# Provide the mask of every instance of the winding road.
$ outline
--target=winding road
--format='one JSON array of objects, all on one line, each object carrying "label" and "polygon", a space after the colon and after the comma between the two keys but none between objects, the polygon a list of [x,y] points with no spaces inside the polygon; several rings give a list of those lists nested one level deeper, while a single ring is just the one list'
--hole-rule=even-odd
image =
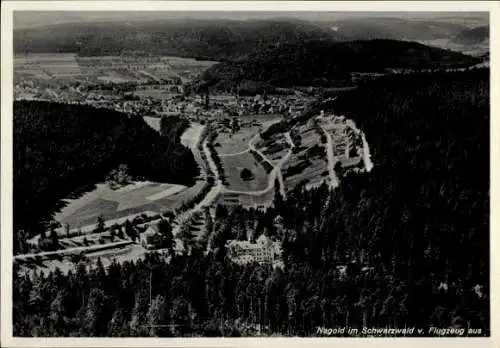
[{"label": "winding road", "polygon": [[105,249],[110,249],[125,246],[134,243],[133,241],[119,241],[121,242],[110,243],[103,245],[102,244],[90,246],[69,248],[52,251],[43,252],[26,254],[16,255],[14,257],[15,260],[26,260],[27,258],[38,257],[43,257],[48,256],[70,254],[74,254],[82,252],[90,252]]},{"label": "winding road", "polygon": [[[174,224],[173,231],[172,231],[174,236],[178,234],[183,222],[190,218],[195,212],[200,211],[205,207],[209,206],[216,200],[218,196],[221,192],[223,188],[222,182],[220,178],[220,174],[208,148],[208,140],[204,138],[203,145],[203,151],[208,163],[200,163],[199,162],[200,166],[207,165],[215,175],[215,184],[205,196],[201,201],[192,208],[187,210],[176,217]],[[197,149],[197,144],[199,144],[201,132],[197,133],[198,139],[194,143],[191,148],[192,150]],[[196,161],[202,161],[201,156],[195,156]]]},{"label": "winding road", "polygon": [[[249,195],[254,196],[259,196],[268,193],[275,188],[275,180],[278,179],[280,186],[280,193],[285,200],[286,198],[286,194],[284,182],[281,169],[282,165],[287,161],[292,152],[291,148],[284,157],[280,160],[278,164],[274,165],[269,159],[262,151],[255,147],[254,143],[260,136],[260,134],[256,134],[248,143],[248,149],[242,152],[243,153],[250,151],[254,151],[258,153],[267,163],[273,167],[272,171],[269,174],[268,185],[265,189],[258,191],[241,191],[231,190],[224,187],[223,190],[224,193],[235,194]],[[286,139],[292,149],[294,145],[289,132],[284,133]]]}]

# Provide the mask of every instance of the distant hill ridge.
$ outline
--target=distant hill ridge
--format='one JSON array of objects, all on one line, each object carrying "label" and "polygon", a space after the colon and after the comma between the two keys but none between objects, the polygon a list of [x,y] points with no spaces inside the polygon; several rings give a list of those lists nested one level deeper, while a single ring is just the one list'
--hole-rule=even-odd
[{"label": "distant hill ridge", "polygon": [[280,42],[301,42],[314,39],[344,39],[329,30],[308,21],[274,19],[276,20],[255,20],[247,21],[225,20],[178,20],[117,23],[110,22],[69,24],[59,24],[32,29],[22,29],[14,31],[14,52],[19,53],[74,52],[84,56],[118,55],[124,50],[141,51],[153,54],[173,55],[213,60],[226,60],[244,54],[267,48]]},{"label": "distant hill ridge", "polygon": [[14,53],[37,53],[70,52],[85,56],[118,55],[125,50],[143,52],[151,54],[172,55],[222,61],[233,60],[243,55],[289,43],[300,43],[312,40],[346,41],[376,39],[421,40],[429,40],[440,38],[453,37],[468,27],[462,24],[431,20],[410,20],[398,18],[358,18],[329,21],[312,21],[290,18],[276,18],[272,19],[233,20],[181,19],[118,21],[83,23],[60,23],[42,27],[18,29],[14,31]]},{"label": "distant hill ridge", "polygon": [[489,26],[481,26],[470,29],[467,29],[462,31],[452,40],[456,43],[468,45],[480,44],[488,40],[489,40]]},{"label": "distant hill ridge", "polygon": [[444,21],[430,20],[409,20],[401,18],[364,18],[356,20],[348,19],[335,21],[330,24],[336,29],[336,33],[352,40],[382,39],[411,40],[428,40],[453,36],[465,28],[463,24],[453,23]]},{"label": "distant hill ridge", "polygon": [[201,82],[211,85],[223,84],[227,86],[234,86],[246,80],[257,81],[279,87],[304,86],[321,86],[326,87],[334,85],[341,81],[350,79],[351,72],[382,72],[389,68],[414,69],[427,69],[447,67],[464,67],[476,64],[481,60],[463,54],[428,46],[414,42],[380,39],[375,40],[344,42],[334,42],[326,40],[316,40],[303,43],[286,44],[270,49],[248,55],[232,62],[220,63],[208,69],[204,74]]}]

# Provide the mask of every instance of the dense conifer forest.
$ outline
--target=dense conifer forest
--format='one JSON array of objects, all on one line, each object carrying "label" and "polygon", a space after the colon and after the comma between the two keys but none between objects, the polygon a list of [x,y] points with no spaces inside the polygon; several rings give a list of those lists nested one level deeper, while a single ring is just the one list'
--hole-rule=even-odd
[{"label": "dense conifer forest", "polygon": [[183,184],[191,184],[198,173],[197,166],[191,151],[180,144],[179,135],[187,126],[186,121],[171,117],[163,122],[173,133],[165,131],[163,136],[148,126],[140,116],[129,116],[113,111],[84,106],[30,101],[15,101],[14,106],[14,137],[13,142],[14,176],[14,230],[25,229],[29,234],[38,233],[41,220],[47,220],[58,206],[60,199],[87,189],[104,178],[112,170],[123,164],[128,165],[131,176],[147,178],[148,180]]},{"label": "dense conifer forest", "polygon": [[[219,206],[205,241],[192,245],[192,255],[174,256],[168,263],[156,255],[135,263],[113,264],[106,270],[100,265],[87,271],[83,262],[67,276],[58,271],[45,275],[14,277],[14,336],[170,336],[174,335],[241,336],[258,334],[267,335],[315,335],[318,326],[359,328],[363,326],[390,327],[416,326],[421,328],[450,326],[481,329],[481,335],[489,335],[489,70],[476,70],[471,72],[420,74],[387,77],[361,85],[357,90],[345,93],[329,105],[329,109],[353,119],[366,134],[375,167],[367,174],[344,174],[339,188],[331,193],[325,185],[310,191],[300,185],[283,201],[276,195],[275,206],[264,213],[239,209],[229,212]],[[284,269],[256,264],[241,266],[229,262],[224,241],[238,237],[249,230],[254,238],[262,233],[282,240]],[[206,255],[202,252],[209,241],[214,250]]]},{"label": "dense conifer forest", "polygon": [[279,87],[308,86],[331,87],[347,85],[351,85],[351,72],[382,73],[389,69],[429,69],[467,67],[478,63],[482,60],[459,53],[413,42],[393,40],[377,39],[377,40],[337,42],[326,40],[313,40],[303,43],[287,43],[246,55],[239,59],[214,65],[204,73],[204,80],[216,86],[236,85],[246,81],[256,81]]},{"label": "dense conifer forest", "polygon": [[332,39],[341,38],[327,27],[322,27],[308,21],[289,19],[250,20],[246,21],[185,19],[178,19],[143,21],[130,21],[126,23],[112,22],[80,23],[74,24],[60,23],[45,27],[21,29],[16,30],[14,34],[14,52],[19,53],[71,52],[83,56],[104,56],[111,55],[118,56],[125,53],[130,53],[168,55],[219,61],[231,60],[238,56],[270,47],[279,42],[301,42],[313,39]]}]

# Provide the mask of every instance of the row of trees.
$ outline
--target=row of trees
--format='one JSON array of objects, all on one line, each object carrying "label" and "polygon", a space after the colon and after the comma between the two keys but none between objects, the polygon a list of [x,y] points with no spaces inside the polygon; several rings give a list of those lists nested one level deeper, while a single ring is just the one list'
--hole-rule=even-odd
[{"label": "row of trees", "polygon": [[222,162],[215,148],[214,142],[215,138],[216,140],[217,134],[215,131],[211,131],[207,136],[208,143],[207,146],[210,152],[210,155],[217,168],[217,170],[219,174],[219,178],[223,183],[223,184],[227,185],[227,183],[224,168],[222,164]]},{"label": "row of trees", "polygon": [[250,152],[257,162],[263,166],[267,173],[270,173],[273,169],[274,168],[269,162],[264,159],[260,153],[252,149],[251,148]]},{"label": "row of trees", "polygon": [[196,204],[200,203],[210,191],[214,186],[215,183],[213,177],[209,177],[204,185],[198,193],[193,197],[183,203],[179,208],[177,212],[179,213],[184,212],[196,206]]}]

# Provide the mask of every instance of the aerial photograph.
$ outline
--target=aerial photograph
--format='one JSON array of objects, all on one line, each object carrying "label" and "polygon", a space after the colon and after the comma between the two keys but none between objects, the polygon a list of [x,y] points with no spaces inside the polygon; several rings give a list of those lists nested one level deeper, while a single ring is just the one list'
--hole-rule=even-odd
[{"label": "aerial photograph", "polygon": [[118,11],[15,11],[13,15],[13,175],[12,286],[12,335],[16,337],[323,337],[490,337],[490,25],[489,12],[316,12]]}]

